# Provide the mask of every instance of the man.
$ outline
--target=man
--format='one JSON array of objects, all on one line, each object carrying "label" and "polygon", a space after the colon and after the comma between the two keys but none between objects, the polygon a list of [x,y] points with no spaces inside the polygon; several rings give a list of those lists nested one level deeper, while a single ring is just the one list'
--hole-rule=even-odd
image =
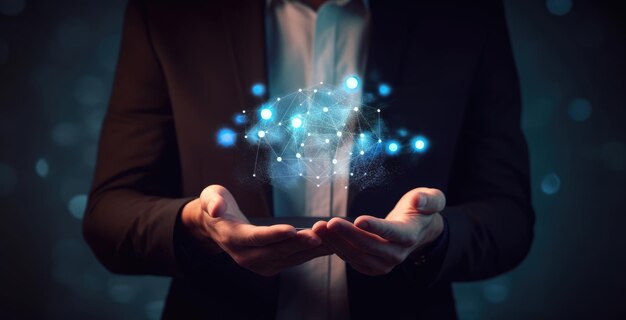
[{"label": "man", "polygon": [[[114,89],[103,127],[95,179],[84,222],[84,235],[101,262],[113,272],[173,276],[164,312],[164,318],[249,318],[280,319],[301,318],[356,319],[385,318],[456,319],[450,282],[484,279],[512,269],[526,256],[532,240],[534,215],[530,202],[528,156],[520,124],[520,93],[502,7],[498,1],[426,4],[412,1],[369,0],[321,1],[133,1],[128,5]],[[215,133],[242,109],[253,108],[271,96],[257,97],[248,89],[257,83],[266,83],[272,97],[324,80],[336,83],[348,74],[362,75],[363,95],[374,92],[382,82],[391,85],[393,92],[374,101],[385,108],[385,121],[391,128],[404,128],[429,135],[429,152],[419,159],[405,154],[384,161],[390,173],[385,184],[367,189],[310,191],[305,186],[286,193],[262,184],[243,182],[239,171],[251,161],[240,148],[222,149],[215,142]],[[353,224],[340,218],[317,222],[311,230],[296,231],[291,225],[252,226],[246,217],[331,215],[357,217]]]}]

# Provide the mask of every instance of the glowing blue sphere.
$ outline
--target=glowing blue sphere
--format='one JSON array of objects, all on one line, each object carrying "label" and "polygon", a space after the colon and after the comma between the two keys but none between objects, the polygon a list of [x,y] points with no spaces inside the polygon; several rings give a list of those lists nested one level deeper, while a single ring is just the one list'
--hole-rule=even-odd
[{"label": "glowing blue sphere", "polygon": [[262,96],[265,92],[265,87],[264,85],[260,83],[257,83],[253,85],[251,90],[254,96]]},{"label": "glowing blue sphere", "polygon": [[400,148],[400,146],[397,142],[393,141],[387,144],[387,153],[391,155],[394,155],[399,152]]},{"label": "glowing blue sphere", "polygon": [[414,138],[412,142],[412,146],[413,146],[415,152],[422,153],[426,151],[428,149],[429,143],[428,139],[422,136],[417,136],[419,137]]},{"label": "glowing blue sphere", "polygon": [[388,85],[383,83],[379,85],[378,90],[379,94],[384,97],[388,96],[391,92],[391,87]]},{"label": "glowing blue sphere", "polygon": [[239,114],[235,116],[234,120],[236,124],[240,125],[246,123],[247,119],[245,115],[243,114]]},{"label": "glowing blue sphere", "polygon": [[358,77],[354,76],[350,76],[345,80],[345,84],[348,89],[353,90],[357,88],[358,88],[359,84],[360,81],[359,81]]},{"label": "glowing blue sphere", "polygon": [[291,123],[292,127],[296,128],[300,128],[301,127],[303,123],[302,119],[298,117],[294,117],[291,121]]},{"label": "glowing blue sphere", "polygon": [[230,147],[234,145],[236,141],[237,134],[232,130],[228,128],[223,128],[218,131],[217,136],[217,140],[218,144],[224,147]]},{"label": "glowing blue sphere", "polygon": [[260,114],[262,119],[267,120],[269,120],[272,116],[272,111],[270,109],[266,108],[265,108],[261,110]]}]

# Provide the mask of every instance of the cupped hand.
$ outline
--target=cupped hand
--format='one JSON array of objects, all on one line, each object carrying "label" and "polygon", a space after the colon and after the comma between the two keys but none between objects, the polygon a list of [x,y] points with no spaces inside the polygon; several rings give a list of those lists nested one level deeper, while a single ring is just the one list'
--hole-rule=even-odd
[{"label": "cupped hand", "polygon": [[287,268],[301,264],[314,258],[333,253],[321,244],[321,239],[311,230],[305,230],[297,231],[293,226],[287,225],[257,226],[251,225],[246,217],[240,210],[232,194],[222,186],[212,185],[203,190],[199,199],[190,202],[183,210],[182,220],[186,230],[207,249],[207,253],[217,253],[223,251],[230,255],[236,263],[247,269],[264,276],[270,276],[278,273]]},{"label": "cupped hand", "polygon": [[352,266],[356,270],[367,275],[380,275],[389,273],[393,268],[404,261],[412,253],[417,251],[437,239],[442,232],[444,227],[443,219],[439,212],[445,208],[445,196],[440,190],[427,188],[416,188],[405,194],[398,202],[392,211],[383,219],[366,215],[358,217],[353,224],[341,218],[333,218],[329,222],[319,221],[313,227],[314,232],[322,239],[323,244]]}]

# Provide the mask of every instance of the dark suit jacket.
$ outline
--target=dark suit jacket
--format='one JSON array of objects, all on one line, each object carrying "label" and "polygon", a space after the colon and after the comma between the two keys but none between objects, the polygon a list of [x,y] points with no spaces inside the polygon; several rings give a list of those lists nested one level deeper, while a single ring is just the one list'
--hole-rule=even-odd
[{"label": "dark suit jacket", "polygon": [[[274,318],[277,298],[277,277],[263,278],[239,267],[226,255],[207,256],[192,245],[180,247],[186,241],[176,227],[180,208],[209,184],[221,184],[232,192],[247,216],[271,216],[271,199],[266,185],[242,181],[242,168],[251,169],[245,147],[219,148],[214,137],[221,126],[232,124],[232,116],[244,108],[252,108],[263,102],[249,91],[254,83],[266,83],[264,20],[265,0],[177,1],[131,1],[127,9],[117,72],[109,107],[103,126],[96,172],[84,222],[84,236],[98,258],[112,272],[131,274],[153,274],[174,277],[163,316],[175,318]],[[427,319],[456,318],[450,281],[480,280],[510,270],[526,256],[532,241],[534,217],[530,199],[527,149],[520,127],[520,92],[502,7],[498,1],[436,1],[428,4],[418,1],[370,0],[371,22],[367,70],[364,79],[365,92],[374,92],[380,82],[390,83],[394,93],[386,98],[378,97],[372,102],[385,108],[384,117],[389,127],[406,129],[429,136],[430,150],[422,157],[407,155],[389,158],[384,165],[390,172],[386,183],[374,188],[350,191],[349,216],[368,214],[384,217],[404,193],[418,186],[436,187],[447,193],[448,207],[443,213],[448,225],[447,245],[440,260],[417,266],[407,260],[385,276],[367,277],[348,267],[349,302],[352,318]]]}]

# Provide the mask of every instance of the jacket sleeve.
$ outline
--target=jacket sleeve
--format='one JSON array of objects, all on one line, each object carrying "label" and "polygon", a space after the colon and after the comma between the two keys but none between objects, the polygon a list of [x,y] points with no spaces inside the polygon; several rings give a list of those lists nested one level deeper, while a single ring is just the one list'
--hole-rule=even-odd
[{"label": "jacket sleeve", "polygon": [[521,100],[518,80],[505,19],[504,10],[500,1],[494,1],[498,4],[487,9],[488,14],[485,24],[485,39],[481,60],[476,73],[471,96],[455,157],[447,195],[449,207],[443,212],[448,228],[448,241],[446,251],[435,281],[468,281],[488,278],[512,269],[522,261],[528,253],[533,239],[534,213],[531,203],[528,153],[525,139],[520,126]]},{"label": "jacket sleeve", "polygon": [[112,272],[134,274],[174,275],[179,272],[176,261],[173,242],[175,223],[180,210],[191,198],[180,198],[181,186],[180,169],[173,117],[164,76],[153,47],[139,1],[131,0],[126,10],[119,60],[110,101],[101,132],[96,171],[83,224],[84,237],[99,260]]}]

